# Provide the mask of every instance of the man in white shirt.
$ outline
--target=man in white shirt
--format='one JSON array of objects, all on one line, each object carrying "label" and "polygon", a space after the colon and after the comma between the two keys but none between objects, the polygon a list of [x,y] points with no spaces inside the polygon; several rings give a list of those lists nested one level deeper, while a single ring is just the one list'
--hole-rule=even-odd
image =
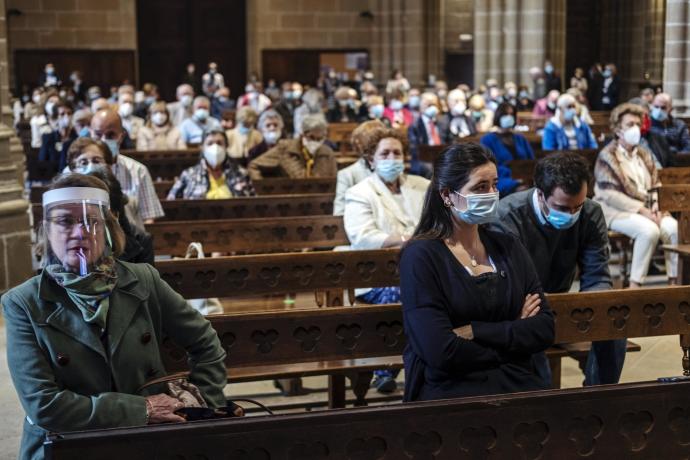
[{"label": "man in white shirt", "polygon": [[144,126],[145,122],[142,118],[133,115],[134,109],[134,94],[127,92],[121,92],[118,97],[118,114],[120,115],[123,127],[127,132],[132,140],[136,143],[137,135],[140,129]]},{"label": "man in white shirt", "polygon": [[177,101],[166,105],[170,113],[171,122],[175,127],[179,127],[184,120],[192,116],[193,112],[192,108],[194,96],[194,91],[192,86],[188,84],[182,84],[177,87],[176,93]]},{"label": "man in white shirt", "polygon": [[155,191],[150,174],[145,165],[129,157],[119,154],[120,145],[125,136],[125,132],[120,117],[115,111],[109,109],[96,112],[91,121],[91,138],[103,141],[109,148],[113,156],[113,172],[120,184],[124,193],[128,196],[129,201],[126,207],[127,216],[134,225],[141,229],[147,224],[152,222],[156,219],[164,216],[164,212]]},{"label": "man in white shirt", "polygon": [[193,116],[183,121],[179,128],[182,140],[188,145],[200,145],[205,133],[212,130],[218,130],[222,129],[219,121],[210,116],[210,100],[204,96],[199,96],[194,99],[193,108]]},{"label": "man in white shirt", "polygon": [[209,71],[202,76],[202,90],[209,98],[213,96],[216,91],[221,88],[225,87],[224,76],[218,72],[217,65],[215,62],[209,62]]}]

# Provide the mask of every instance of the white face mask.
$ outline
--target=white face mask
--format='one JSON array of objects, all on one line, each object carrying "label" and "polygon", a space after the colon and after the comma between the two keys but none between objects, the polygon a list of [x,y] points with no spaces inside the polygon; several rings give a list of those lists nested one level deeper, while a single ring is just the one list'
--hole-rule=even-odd
[{"label": "white face mask", "polygon": [[265,131],[263,134],[264,139],[268,144],[272,145],[276,143],[280,137],[280,131]]},{"label": "white face mask", "polygon": [[167,121],[167,116],[165,113],[161,112],[155,112],[151,117],[152,122],[157,126],[163,126]]},{"label": "white face mask", "polygon": [[41,99],[41,96],[39,94],[32,96],[32,102],[35,104],[39,104]]},{"label": "white face mask", "polygon": [[53,113],[53,109],[55,105],[55,102],[49,101],[45,103],[45,110],[46,114],[50,117],[52,117]]},{"label": "white face mask", "polygon": [[466,107],[467,108],[465,104],[461,102],[459,102],[452,107],[452,111],[453,115],[458,116],[462,115],[466,111]]},{"label": "white face mask", "polygon": [[212,144],[204,147],[203,154],[205,160],[210,167],[215,169],[218,166],[223,163],[226,157],[226,150],[221,146],[217,144]]},{"label": "white face mask", "polygon": [[193,98],[191,95],[185,94],[180,97],[180,104],[181,102],[182,106],[187,107],[191,106],[192,102],[193,102]]},{"label": "white face mask", "polygon": [[319,141],[309,140],[305,138],[304,137],[303,142],[303,143],[308,152],[312,155],[314,155],[319,148],[323,145],[323,141]]},{"label": "white face mask", "polygon": [[133,111],[133,106],[131,103],[127,102],[120,105],[119,108],[118,112],[121,117],[126,118],[130,117],[132,115]]},{"label": "white face mask", "polygon": [[641,136],[641,132],[639,126],[633,126],[623,131],[623,139],[626,144],[633,147],[638,145],[640,141]]}]

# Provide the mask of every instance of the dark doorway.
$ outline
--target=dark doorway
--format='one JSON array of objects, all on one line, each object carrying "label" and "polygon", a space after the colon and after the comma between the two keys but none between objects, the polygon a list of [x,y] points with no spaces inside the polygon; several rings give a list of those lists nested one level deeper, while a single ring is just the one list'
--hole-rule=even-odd
[{"label": "dark doorway", "polygon": [[246,77],[246,0],[234,0],[230,2],[226,0],[138,0],[137,5],[137,21],[140,83],[152,82],[157,84],[162,97],[167,100],[174,100],[176,86],[181,82],[187,63],[195,63],[198,80],[206,72],[208,62],[215,61],[218,65],[219,71],[224,75],[226,85],[230,87],[232,95],[236,96],[242,93]]},{"label": "dark doorway", "polygon": [[469,85],[471,88],[474,87],[474,54],[446,52],[445,59],[445,68],[444,70],[447,83],[449,88],[453,88],[462,83]]},{"label": "dark doorway", "polygon": [[278,82],[293,81],[314,85],[319,77],[319,73],[326,68],[334,70],[340,74],[347,73],[349,78],[354,78],[356,71],[367,69],[369,57],[368,50],[364,49],[264,49],[262,53],[262,73],[265,80],[274,79]]}]

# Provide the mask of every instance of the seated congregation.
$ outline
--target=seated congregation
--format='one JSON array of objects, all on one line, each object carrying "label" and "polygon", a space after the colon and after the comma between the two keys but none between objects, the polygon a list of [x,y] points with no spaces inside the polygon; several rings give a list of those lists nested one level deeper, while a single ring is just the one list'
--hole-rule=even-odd
[{"label": "seated congregation", "polygon": [[[471,396],[475,402],[506,398],[527,412],[541,413],[540,396],[553,404],[573,405],[568,392],[540,392],[559,387],[561,358],[570,356],[580,360],[585,386],[619,384],[627,352],[637,347],[626,339],[656,335],[681,335],[678,363],[690,375],[687,288],[650,289],[650,271],[664,274],[669,285],[683,284],[683,240],[677,216],[689,211],[675,198],[690,193],[690,186],[666,181],[690,153],[690,133],[683,121],[672,116],[672,100],[669,94],[644,91],[629,103],[606,91],[589,102],[576,85],[561,94],[559,89],[506,83],[501,89],[493,79],[471,90],[467,85],[417,87],[396,71],[380,85],[368,71],[354,82],[323,74],[316,85],[287,82],[278,87],[249,81],[246,92],[233,102],[214,62],[200,95],[188,84],[179,85],[174,102],[160,101],[155,84],[116,86],[107,99],[97,86],[79,96],[71,87],[45,83],[22,105],[16,129],[31,132],[25,148],[28,165],[27,192],[36,199],[32,206],[40,273],[1,296],[12,380],[26,415],[20,458],[72,458],[89,431],[169,423],[170,432],[186,438],[186,428],[178,428],[196,416],[207,419],[245,416],[226,385],[237,381],[273,380],[287,394],[309,375],[329,375],[329,407],[346,407],[345,376],[351,381],[356,405],[365,405],[370,382],[387,404],[380,416],[419,418],[414,430],[423,431],[426,414],[414,408],[432,407],[451,416]],[[652,407],[660,400],[652,387],[608,387],[609,403],[595,391],[572,390],[583,400],[612,404],[633,394]],[[264,426],[289,432],[291,423],[312,426],[315,433],[337,421],[338,413],[278,417]],[[246,430],[240,444],[256,439],[256,449],[272,449],[249,426],[250,417],[233,420],[226,426],[235,434]],[[249,295],[283,296],[268,312],[253,308]],[[616,260],[623,260],[619,276],[611,273],[613,240],[622,241]],[[202,259],[175,259],[194,241]],[[341,414],[366,426],[366,409]],[[549,81],[554,68],[548,62],[534,77]],[[119,430],[102,432],[102,440],[115,446]],[[526,416],[510,412],[506,419],[527,423]],[[664,244],[663,264],[654,264],[660,243]],[[32,173],[32,163],[49,172],[40,178]],[[131,446],[118,447],[109,455],[124,455]],[[301,304],[309,293],[319,306]],[[608,80],[613,64],[599,71]],[[87,430],[83,438],[63,434]],[[419,401],[450,400],[424,406]]]}]

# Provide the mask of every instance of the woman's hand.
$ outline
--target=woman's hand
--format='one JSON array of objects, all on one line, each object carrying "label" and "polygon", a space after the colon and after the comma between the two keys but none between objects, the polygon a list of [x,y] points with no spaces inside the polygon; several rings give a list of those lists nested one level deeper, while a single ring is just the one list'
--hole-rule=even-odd
[{"label": "woman's hand", "polygon": [[383,243],[382,248],[400,247],[405,243],[406,239],[405,237],[401,235],[397,233],[390,234]]},{"label": "woman's hand", "polygon": [[525,301],[520,314],[520,319],[528,318],[536,315],[540,311],[541,297],[537,292],[533,294],[528,294],[525,299]]},{"label": "woman's hand", "polygon": [[148,416],[148,424],[153,424],[173,422],[173,423],[186,421],[184,418],[178,415],[174,414],[174,411],[184,408],[184,404],[177,399],[171,397],[165,394],[156,394],[145,398]]},{"label": "woman's hand", "polygon": [[468,340],[473,340],[474,337],[472,328],[470,323],[470,325],[462,326],[458,328],[453,329],[453,332],[459,337]]},{"label": "woman's hand", "polygon": [[639,214],[649,219],[659,226],[661,218],[661,217],[660,213],[656,212],[653,211],[645,207],[643,207],[638,210],[638,214]]}]

